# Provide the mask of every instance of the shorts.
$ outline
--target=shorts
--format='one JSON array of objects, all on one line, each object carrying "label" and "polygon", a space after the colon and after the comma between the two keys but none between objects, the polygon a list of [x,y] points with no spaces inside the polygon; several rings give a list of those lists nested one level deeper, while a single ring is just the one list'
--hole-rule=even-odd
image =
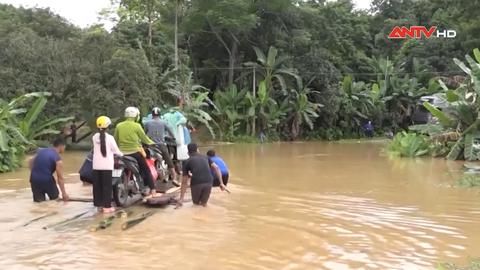
[{"label": "shorts", "polygon": [[[227,175],[222,175],[222,179],[225,186],[227,185],[229,178],[229,174],[225,174]],[[216,187],[220,186],[220,182],[218,178],[219,177],[214,176],[214,179],[213,186]]]},{"label": "shorts", "polygon": [[47,194],[50,200],[54,200],[58,199],[59,195],[59,191],[55,181],[53,179],[49,181],[38,181],[30,182],[31,184],[31,188],[33,196],[33,201],[35,202],[39,202],[46,201],[46,196]]},{"label": "shorts", "polygon": [[209,199],[211,193],[212,185],[211,183],[207,183],[203,184],[199,184],[191,186],[191,192],[192,200],[193,204],[197,205],[201,205],[205,206],[207,203]]}]

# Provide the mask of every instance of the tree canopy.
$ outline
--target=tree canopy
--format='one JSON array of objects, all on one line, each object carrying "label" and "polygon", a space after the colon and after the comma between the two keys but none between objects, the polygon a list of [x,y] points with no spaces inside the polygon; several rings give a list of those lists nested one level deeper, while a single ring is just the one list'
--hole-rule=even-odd
[{"label": "tree canopy", "polygon": [[[379,129],[395,129],[405,126],[418,97],[425,93],[434,78],[462,75],[452,58],[462,58],[480,44],[480,25],[475,11],[480,1],[414,0],[374,0],[370,10],[356,10],[351,0],[327,1],[266,0],[208,0],[186,1],[153,0],[143,1],[111,1],[118,20],[111,32],[106,32],[100,24],[82,30],[47,9],[27,9],[0,4],[0,91],[5,101],[29,92],[48,92],[53,93],[43,115],[47,118],[56,115],[75,116],[79,121],[100,114],[119,116],[123,108],[130,105],[148,109],[153,106],[174,106],[176,99],[170,93],[175,92],[194,97],[208,95],[202,100],[191,98],[186,111],[209,114],[216,120],[213,128],[217,133],[234,135],[257,134],[262,121],[267,121],[263,127],[272,137],[293,138],[309,136],[332,138],[359,135],[362,124],[370,118]],[[386,38],[395,25],[432,25],[458,31],[456,39],[416,39],[394,40]],[[272,47],[276,52],[275,61],[279,63],[272,72],[282,77],[267,78],[261,73],[267,70],[258,60],[260,51],[267,58]],[[227,94],[233,87],[245,95],[243,99],[232,98],[233,105],[226,101]],[[218,113],[223,109],[229,110],[230,118]],[[220,122],[235,130],[225,131]],[[261,96],[264,82],[267,96]],[[346,75],[352,84],[346,85]],[[215,96],[224,108],[216,104]]]}]

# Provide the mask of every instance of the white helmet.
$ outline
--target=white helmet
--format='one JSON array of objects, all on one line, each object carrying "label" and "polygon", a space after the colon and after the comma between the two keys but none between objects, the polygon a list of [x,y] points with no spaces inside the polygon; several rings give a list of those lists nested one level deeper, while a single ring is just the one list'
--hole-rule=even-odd
[{"label": "white helmet", "polygon": [[152,116],[159,116],[161,112],[160,108],[156,107],[155,106],[152,110]]},{"label": "white helmet", "polygon": [[130,118],[136,118],[140,113],[138,108],[134,107],[127,107],[125,110],[125,117]]}]

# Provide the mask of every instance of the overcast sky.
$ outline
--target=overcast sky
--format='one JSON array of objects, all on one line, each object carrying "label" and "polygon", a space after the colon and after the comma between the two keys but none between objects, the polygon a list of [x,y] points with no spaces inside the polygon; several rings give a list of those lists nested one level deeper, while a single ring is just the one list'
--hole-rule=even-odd
[{"label": "overcast sky", "polygon": [[[85,27],[98,22],[98,12],[104,8],[109,7],[110,3],[110,0],[0,0],[0,3],[14,4],[14,6],[35,7],[48,7],[56,13],[66,18],[71,22],[78,26]],[[361,9],[369,8],[371,0],[353,0],[356,4],[357,8],[363,8]]]}]

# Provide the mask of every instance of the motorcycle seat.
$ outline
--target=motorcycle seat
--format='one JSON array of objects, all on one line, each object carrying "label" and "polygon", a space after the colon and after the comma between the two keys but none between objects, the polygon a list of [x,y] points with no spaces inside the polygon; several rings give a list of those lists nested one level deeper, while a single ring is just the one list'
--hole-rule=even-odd
[{"label": "motorcycle seat", "polygon": [[122,159],[128,162],[137,163],[137,160],[134,158],[130,156],[123,156]]}]

